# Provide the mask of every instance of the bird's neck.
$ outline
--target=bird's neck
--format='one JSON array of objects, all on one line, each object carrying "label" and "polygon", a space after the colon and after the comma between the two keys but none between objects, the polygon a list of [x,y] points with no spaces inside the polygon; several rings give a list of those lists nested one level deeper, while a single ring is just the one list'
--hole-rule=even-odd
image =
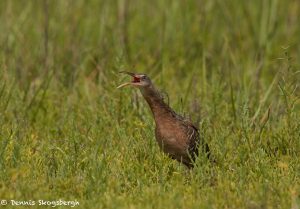
[{"label": "bird's neck", "polygon": [[165,117],[172,114],[172,109],[164,102],[163,98],[153,85],[149,86],[150,87],[140,89],[143,96],[149,105],[154,117],[156,124],[160,118]]}]

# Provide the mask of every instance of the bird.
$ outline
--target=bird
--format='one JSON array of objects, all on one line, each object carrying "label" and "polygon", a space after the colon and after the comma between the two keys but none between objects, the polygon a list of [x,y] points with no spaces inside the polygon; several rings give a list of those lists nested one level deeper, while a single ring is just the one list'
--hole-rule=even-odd
[{"label": "bird", "polygon": [[194,167],[196,158],[199,154],[199,149],[209,157],[210,151],[208,145],[200,136],[199,130],[195,124],[187,118],[184,117],[176,113],[164,100],[162,95],[156,88],[149,77],[145,74],[141,73],[135,73],[124,71],[119,72],[133,77],[131,81],[122,84],[117,87],[119,89],[128,86],[137,87],[148,104],[152,112],[155,123],[155,138],[161,150],[173,159],[183,164],[190,169]]}]

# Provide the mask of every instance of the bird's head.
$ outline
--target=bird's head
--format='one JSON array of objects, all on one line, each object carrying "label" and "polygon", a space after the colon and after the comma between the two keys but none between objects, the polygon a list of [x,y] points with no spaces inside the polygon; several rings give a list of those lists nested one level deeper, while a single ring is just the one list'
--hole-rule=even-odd
[{"label": "bird's head", "polygon": [[150,79],[147,75],[138,73],[135,73],[123,71],[119,73],[123,73],[129,75],[133,78],[131,82],[127,82],[117,87],[117,88],[121,88],[129,85],[137,87],[142,88],[148,87],[152,85],[152,83]]}]

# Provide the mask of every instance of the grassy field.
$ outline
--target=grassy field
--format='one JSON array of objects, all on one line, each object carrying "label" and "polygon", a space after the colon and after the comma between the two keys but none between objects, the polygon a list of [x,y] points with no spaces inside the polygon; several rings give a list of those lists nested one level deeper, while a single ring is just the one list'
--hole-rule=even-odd
[{"label": "grassy field", "polygon": [[[77,200],[80,204],[77,208],[185,208],[237,208],[258,209],[269,208],[300,209],[300,89],[300,2],[296,0],[254,0],[250,1],[230,0],[143,1],[139,0],[60,0],[0,0],[0,200],[8,200],[8,205],[0,208],[19,208],[10,204],[10,200],[22,201],[55,200]],[[197,159],[196,168],[191,171],[170,159],[160,151],[154,137],[154,124],[149,108],[137,90],[130,88],[117,90],[116,86],[129,78],[116,73],[122,70],[147,73],[162,92],[176,112],[191,118],[199,125],[202,135],[207,141],[216,160],[214,165],[202,156]],[[43,208],[37,204],[27,208]]]}]

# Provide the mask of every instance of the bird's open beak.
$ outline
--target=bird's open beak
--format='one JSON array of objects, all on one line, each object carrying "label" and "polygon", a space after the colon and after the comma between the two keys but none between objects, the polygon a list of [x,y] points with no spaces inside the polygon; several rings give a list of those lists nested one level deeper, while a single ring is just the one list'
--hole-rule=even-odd
[{"label": "bird's open beak", "polygon": [[132,76],[133,80],[131,82],[127,82],[123,84],[122,84],[117,87],[118,89],[129,85],[138,85],[139,81],[140,83],[140,79],[135,73],[124,71],[119,72],[122,73]]}]

